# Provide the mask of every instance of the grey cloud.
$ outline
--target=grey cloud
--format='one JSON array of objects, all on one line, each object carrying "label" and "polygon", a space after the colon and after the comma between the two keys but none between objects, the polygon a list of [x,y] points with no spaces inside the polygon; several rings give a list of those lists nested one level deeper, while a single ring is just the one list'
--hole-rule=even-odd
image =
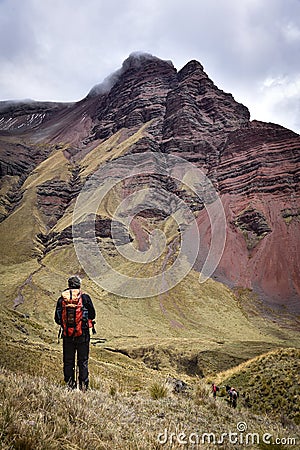
[{"label": "grey cloud", "polygon": [[[246,99],[257,97],[257,106],[261,100],[260,87],[266,78],[288,75],[295,78],[300,72],[300,4],[299,0],[242,0],[187,0],[183,3],[179,0],[124,0],[85,0],[53,0],[45,2],[37,0],[1,0],[0,5],[0,42],[1,48],[0,99],[19,98],[34,98],[38,100],[51,100],[72,101],[82,99],[95,84],[100,89],[109,89],[123,61],[135,50],[147,52],[164,59],[171,59],[178,70],[192,58],[200,61],[207,73],[220,88],[228,92],[247,106]],[[286,98],[286,108],[292,107],[293,98]]]},{"label": "grey cloud", "polygon": [[175,47],[179,45],[183,52],[187,51],[198,57],[206,68],[227,78],[239,80],[256,79],[271,71],[299,70],[299,59],[295,58],[295,53],[299,55],[299,41],[289,45],[285,42],[283,34],[283,27],[290,23],[295,22],[300,15],[300,5],[298,1],[292,0],[288,3],[294,7],[287,8],[285,0],[268,0],[263,2],[231,0],[224,1],[212,0],[203,3],[190,0],[185,2],[185,10],[178,1],[173,8],[165,9],[162,21],[168,20],[169,26],[169,32],[163,37],[169,46],[173,42]]},{"label": "grey cloud", "polygon": [[5,0],[0,3],[0,61],[3,62],[8,59],[10,61],[16,61],[19,59],[23,59],[27,54],[35,55],[36,38],[30,25],[30,15],[28,15],[28,11],[24,7],[25,3],[13,1]]}]

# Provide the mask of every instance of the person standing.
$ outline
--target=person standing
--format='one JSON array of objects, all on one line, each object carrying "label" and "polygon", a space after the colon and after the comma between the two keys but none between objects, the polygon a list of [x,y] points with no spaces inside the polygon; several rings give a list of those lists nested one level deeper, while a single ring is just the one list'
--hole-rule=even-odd
[{"label": "person standing", "polygon": [[77,387],[77,381],[75,377],[75,362],[77,353],[77,362],[79,374],[78,379],[79,385],[79,389],[86,390],[89,384],[89,376],[88,363],[89,357],[90,335],[89,329],[92,328],[94,334],[94,320],[96,315],[93,303],[89,295],[81,291],[81,279],[77,276],[73,276],[68,279],[68,288],[63,291],[57,301],[54,319],[57,324],[61,326],[63,342],[63,366],[64,380],[67,384],[69,388],[74,389]]},{"label": "person standing", "polygon": [[219,391],[219,387],[214,383],[212,383],[212,388],[213,398],[216,399],[217,393]]},{"label": "person standing", "polygon": [[237,406],[237,402],[239,394],[238,393],[235,388],[232,388],[231,390],[232,406],[234,408],[238,407]]}]

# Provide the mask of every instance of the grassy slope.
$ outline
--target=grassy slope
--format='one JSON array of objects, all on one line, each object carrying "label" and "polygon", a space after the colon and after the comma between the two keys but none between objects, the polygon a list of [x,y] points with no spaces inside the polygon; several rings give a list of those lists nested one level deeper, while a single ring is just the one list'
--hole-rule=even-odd
[{"label": "grassy slope", "polygon": [[[83,287],[92,296],[97,312],[97,338],[107,339],[103,344],[97,344],[93,350],[97,359],[109,354],[111,359],[118,358],[118,353],[110,353],[110,350],[117,350],[144,361],[148,368],[169,371],[177,370],[181,375],[205,375],[229,368],[247,359],[279,346],[296,346],[296,337],[292,331],[284,330],[278,336],[278,326],[254,316],[253,320],[245,315],[233,293],[221,284],[210,280],[203,284],[198,284],[198,274],[192,271],[178,286],[162,296],[143,299],[128,299],[119,297],[104,291],[94,283],[84,278]],[[1,321],[5,324],[1,328],[2,342],[7,339],[13,342],[16,350],[16,340],[29,351],[31,341],[34,349],[37,344],[54,349],[54,353],[59,359],[60,347],[56,342],[57,328],[53,320],[53,314],[57,298],[64,287],[68,274],[79,271],[79,266],[74,268],[75,256],[71,245],[55,251],[48,255],[43,261],[44,266],[20,264],[9,268],[3,277],[3,282],[6,287],[3,300],[10,311],[1,310]],[[23,284],[29,271],[36,271],[21,291],[25,301],[18,306],[16,312],[11,308],[18,291],[16,285]],[[124,357],[130,366],[132,359]]]},{"label": "grassy slope", "polygon": [[278,416],[283,415],[299,424],[300,424],[300,349],[278,349],[257,357],[246,362],[237,367],[218,375],[218,381],[224,384],[233,386],[243,394],[242,400],[245,405],[256,412],[264,412],[269,414]]},{"label": "grassy slope", "polygon": [[[6,370],[0,369],[0,385],[1,401],[0,420],[1,446],[2,450],[11,449],[58,450],[62,448],[88,450],[92,449],[105,450],[150,450],[162,448],[172,449],[191,448],[215,449],[216,445],[225,450],[234,448],[269,449],[293,449],[296,445],[264,445],[261,437],[272,435],[272,440],[294,438],[299,444],[300,434],[299,427],[282,425],[270,417],[255,414],[239,405],[236,410],[231,409],[222,398],[212,399],[209,387],[200,381],[189,389],[186,394],[174,394],[168,385],[163,385],[161,380],[154,376],[152,381],[148,381],[139,393],[127,389],[120,391],[117,387],[105,385],[101,379],[97,378],[97,387],[85,393],[78,391],[69,391],[43,377],[33,377],[26,375],[17,375]],[[150,391],[158,390],[156,386],[166,386],[166,396],[156,400],[151,397]],[[216,440],[220,439],[222,433],[226,433],[222,446],[208,442],[208,436],[203,433],[214,433]],[[237,431],[237,423],[247,424],[247,433],[255,433],[254,437],[248,436],[250,445],[246,445],[247,434]],[[195,446],[180,443],[177,439],[197,442],[200,444]],[[233,440],[237,437],[241,445],[232,444],[228,435],[231,431]],[[160,433],[160,442],[167,440],[166,445],[157,442]],[[202,436],[205,444],[201,445]]]}]

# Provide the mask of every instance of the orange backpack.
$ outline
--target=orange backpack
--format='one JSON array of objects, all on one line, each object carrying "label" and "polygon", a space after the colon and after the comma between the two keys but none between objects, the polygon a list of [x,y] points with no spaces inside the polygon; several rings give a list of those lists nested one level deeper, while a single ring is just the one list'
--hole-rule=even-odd
[{"label": "orange backpack", "polygon": [[88,313],[87,309],[83,307],[82,298],[82,293],[80,289],[68,289],[62,292],[62,320],[63,336],[68,337],[78,337],[82,335],[82,324],[84,318],[88,322],[87,313]]}]

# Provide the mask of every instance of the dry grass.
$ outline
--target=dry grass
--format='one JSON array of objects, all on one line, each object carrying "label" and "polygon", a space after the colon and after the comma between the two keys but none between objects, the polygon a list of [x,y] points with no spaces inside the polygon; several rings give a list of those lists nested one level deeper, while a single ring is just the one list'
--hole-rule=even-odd
[{"label": "dry grass", "polygon": [[239,390],[242,396],[241,401],[249,408],[256,412],[264,412],[272,415],[283,421],[291,420],[300,425],[300,349],[291,348],[289,349],[278,349],[257,357],[249,361],[218,376],[220,382],[233,386]]},{"label": "dry grass", "polygon": [[156,382],[150,386],[149,391],[152,399],[156,400],[164,398],[168,395],[168,388],[166,384]]},{"label": "dry grass", "polygon": [[[2,450],[14,449],[25,450],[59,450],[63,448],[75,450],[118,450],[151,450],[166,448],[178,449],[187,448],[198,448],[194,446],[183,446],[176,441],[180,432],[184,432],[188,437],[192,432],[201,436],[204,432],[215,433],[218,437],[224,432],[236,432],[238,422],[246,422],[249,432],[254,432],[261,436],[265,433],[269,433],[276,437],[299,437],[299,429],[280,426],[266,416],[259,416],[242,409],[232,410],[220,399],[214,401],[208,393],[205,397],[206,386],[201,385],[200,390],[202,398],[200,405],[198,400],[199,390],[192,390],[187,394],[170,394],[158,400],[153,400],[148,389],[140,392],[114,392],[99,380],[97,389],[92,389],[85,393],[78,391],[70,391],[56,384],[51,383],[45,378],[31,377],[27,375],[18,375],[1,368],[0,375],[0,412],[0,438]],[[168,445],[158,444],[158,433],[168,433]],[[234,447],[225,442],[221,449],[229,449]],[[206,444],[203,448],[210,449],[217,448],[212,444]],[[260,448],[255,445],[249,448]],[[176,433],[172,438],[171,433]]]}]

